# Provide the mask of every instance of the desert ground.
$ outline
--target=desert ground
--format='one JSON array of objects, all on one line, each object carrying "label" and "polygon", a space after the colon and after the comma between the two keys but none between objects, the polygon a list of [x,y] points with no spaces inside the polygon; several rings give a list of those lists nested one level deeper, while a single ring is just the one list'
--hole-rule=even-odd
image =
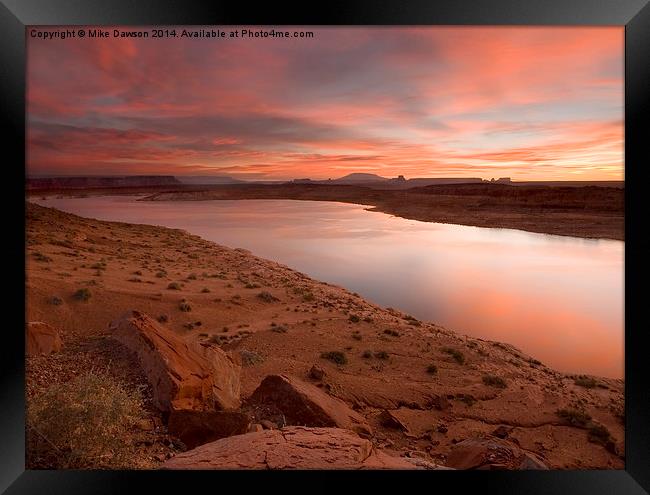
[{"label": "desert ground", "polygon": [[[137,469],[258,468],[284,469],[300,467],[458,469],[620,469],[624,468],[624,384],[623,380],[560,373],[508,344],[467,337],[393,309],[377,307],[345,289],[314,280],[283,265],[256,257],[248,251],[220,246],[180,230],[88,219],[27,203],[26,320],[58,340],[53,349],[39,343],[27,356],[27,406],[44,410],[42,398],[91,370],[100,370],[107,381],[100,388],[142,397],[142,406],[132,410],[133,421],[109,435],[117,442],[96,455],[62,466],[59,459],[75,447],[57,443],[37,420],[27,422],[28,467],[124,467]],[[211,356],[210,373],[201,374],[201,386],[168,390],[162,385],[186,380],[173,368],[184,359],[181,348]],[[212,380],[211,403],[206,407],[205,380]],[[179,424],[197,426],[192,432],[179,428]],[[236,425],[224,434],[223,421]]]}]

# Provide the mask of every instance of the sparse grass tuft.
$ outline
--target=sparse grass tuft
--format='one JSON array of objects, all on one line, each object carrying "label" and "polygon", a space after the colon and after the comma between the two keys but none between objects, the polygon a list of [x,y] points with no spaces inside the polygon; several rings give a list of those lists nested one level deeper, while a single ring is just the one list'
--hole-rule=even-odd
[{"label": "sparse grass tuft", "polygon": [[330,352],[325,352],[320,355],[321,358],[329,360],[337,364],[342,365],[346,364],[348,362],[346,356],[343,352],[339,351],[328,351]]},{"label": "sparse grass tuft", "polygon": [[52,296],[48,299],[48,303],[52,305],[59,305],[63,304],[63,299],[57,296]]},{"label": "sparse grass tuft", "polygon": [[184,312],[190,312],[192,309],[190,304],[186,301],[181,301],[179,305],[179,309]]}]

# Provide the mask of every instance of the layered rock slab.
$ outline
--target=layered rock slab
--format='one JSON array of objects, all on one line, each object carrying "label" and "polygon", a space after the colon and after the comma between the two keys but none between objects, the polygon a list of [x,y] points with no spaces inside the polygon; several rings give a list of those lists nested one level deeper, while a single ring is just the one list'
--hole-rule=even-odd
[{"label": "layered rock slab", "polygon": [[314,428],[294,426],[275,430],[267,430],[224,438],[177,455],[163,464],[162,469],[263,469],[278,470],[301,469],[426,469],[403,458],[392,457],[374,449],[370,441],[360,437],[351,431],[338,428]]},{"label": "layered rock slab", "polygon": [[329,395],[317,387],[291,376],[285,375],[268,375],[261,383],[248,400],[252,404],[272,405],[284,415],[288,425],[319,427],[334,427],[351,430],[364,437],[372,436],[372,430],[363,416],[352,410],[345,402]]},{"label": "layered rock slab", "polygon": [[110,328],[114,338],[137,354],[141,366],[153,390],[153,404],[162,411],[183,410],[209,411],[237,409],[240,405],[240,378],[241,364],[219,348],[186,341],[145,314],[137,311],[131,311],[111,323]]}]

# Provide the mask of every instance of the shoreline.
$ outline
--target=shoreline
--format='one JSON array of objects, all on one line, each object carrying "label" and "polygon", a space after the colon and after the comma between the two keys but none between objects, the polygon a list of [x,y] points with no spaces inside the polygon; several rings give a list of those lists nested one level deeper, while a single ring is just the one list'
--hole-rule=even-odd
[{"label": "shoreline", "polygon": [[[442,464],[458,439],[488,433],[498,424],[515,428],[518,442],[535,451],[535,442],[552,434],[556,446],[542,452],[549,465],[560,468],[622,466],[619,456],[587,440],[585,430],[565,424],[555,413],[560,407],[582,407],[606,426],[616,440],[618,452],[622,452],[623,426],[616,417],[622,413],[624,379],[592,378],[603,387],[585,388],[574,383],[576,375],[558,372],[507,344],[464,336],[389,308],[381,308],[340,287],[318,281],[278,263],[257,257],[245,250],[227,248],[177,229],[88,219],[27,202],[28,247],[28,321],[44,321],[59,328],[72,340],[106,339],[106,325],[125,310],[136,309],[155,317],[166,313],[168,327],[186,339],[215,344],[228,352],[251,352],[261,358],[260,363],[242,368],[242,397],[250,394],[264,377],[275,372],[305,377],[316,363],[325,370],[328,393],[356,407],[374,427],[377,446],[394,454],[423,448],[433,460]],[[382,426],[377,414],[388,409],[407,425],[408,434]],[[321,353],[336,349],[348,356],[348,364],[335,365],[322,358]],[[88,287],[93,295],[88,302],[75,301],[72,296],[79,287]],[[443,411],[426,407],[431,395],[447,397]],[[500,376],[508,384],[503,390],[485,384],[485,376]],[[445,423],[446,432],[427,433],[427,425]],[[193,308],[189,313],[177,310],[180,299],[187,299]],[[365,350],[387,355],[385,359],[363,357]],[[55,294],[64,301],[56,307],[46,303]],[[439,370],[432,376],[425,369],[433,361]],[[257,297],[262,291],[273,295],[267,302]],[[445,350],[453,349],[462,356],[462,362]],[[168,290],[167,284],[178,283],[180,290]]]},{"label": "shoreline", "polygon": [[124,194],[148,194],[140,201],[189,201],[253,199],[279,199],[341,202],[369,206],[368,211],[376,211],[411,220],[489,228],[504,228],[546,234],[593,239],[607,239],[624,241],[624,188],[593,186],[572,187],[550,186],[507,186],[466,184],[450,186],[431,186],[401,190],[377,189],[361,186],[331,185],[279,184],[275,185],[235,185],[152,187],[41,191],[27,191],[27,196],[60,195],[66,196]]}]

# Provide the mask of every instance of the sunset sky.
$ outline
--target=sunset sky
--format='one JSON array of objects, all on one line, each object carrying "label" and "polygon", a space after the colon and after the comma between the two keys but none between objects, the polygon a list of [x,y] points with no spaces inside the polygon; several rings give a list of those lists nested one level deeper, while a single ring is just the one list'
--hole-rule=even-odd
[{"label": "sunset sky", "polygon": [[315,32],[312,39],[38,39],[28,37],[28,128],[27,171],[29,175],[113,175],[132,174],[223,175],[244,179],[336,178],[352,172],[367,172],[389,177],[511,177],[516,180],[623,180],[623,72],[624,28],[620,27],[547,27],[299,28]]}]

